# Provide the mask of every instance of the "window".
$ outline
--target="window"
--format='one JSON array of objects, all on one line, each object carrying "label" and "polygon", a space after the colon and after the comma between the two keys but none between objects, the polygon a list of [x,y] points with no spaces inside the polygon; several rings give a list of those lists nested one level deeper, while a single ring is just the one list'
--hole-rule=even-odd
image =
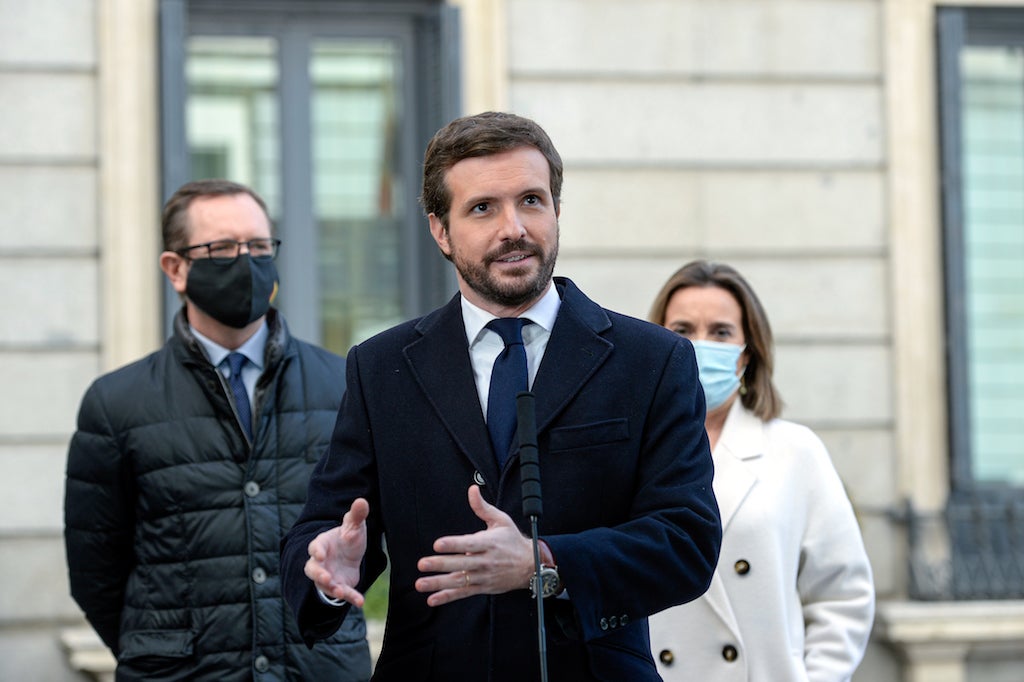
[{"label": "window", "polygon": [[[385,328],[438,306],[455,291],[450,272],[438,254],[417,202],[422,155],[431,134],[459,111],[456,94],[454,10],[438,2],[251,1],[230,3],[207,0],[161,0],[164,198],[189,179],[226,177],[252,186],[266,201],[283,245],[277,262],[283,284],[278,302],[294,334],[343,354],[352,345]],[[168,291],[168,322],[179,305],[175,294]]]},{"label": "window", "polygon": [[952,467],[951,495],[945,521],[948,532],[949,571],[922,589],[922,596],[936,598],[1024,598],[1024,371],[1024,12],[1019,10],[945,7],[937,9],[941,124],[943,214]]}]

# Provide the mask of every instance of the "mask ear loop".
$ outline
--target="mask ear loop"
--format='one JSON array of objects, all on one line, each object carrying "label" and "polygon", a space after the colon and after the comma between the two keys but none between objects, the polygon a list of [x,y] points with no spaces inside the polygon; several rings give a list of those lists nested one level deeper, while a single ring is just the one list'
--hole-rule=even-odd
[{"label": "mask ear loop", "polygon": [[[740,379],[739,395],[744,396],[747,394],[747,389],[745,383],[745,374],[746,370],[749,365],[749,363],[743,366],[741,370]],[[745,351],[746,347],[746,344],[744,344],[741,349],[741,353]]]}]

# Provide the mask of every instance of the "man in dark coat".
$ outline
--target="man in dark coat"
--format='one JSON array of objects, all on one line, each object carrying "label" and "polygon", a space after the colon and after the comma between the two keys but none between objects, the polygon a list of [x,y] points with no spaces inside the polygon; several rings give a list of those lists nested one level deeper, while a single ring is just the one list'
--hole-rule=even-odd
[{"label": "man in dark coat", "polygon": [[[456,268],[460,293],[446,306],[355,346],[348,355],[346,392],[330,446],[312,476],[307,504],[281,551],[284,592],[309,643],[333,634],[391,559],[389,617],[375,681],[530,681],[540,676],[534,589],[544,595],[549,675],[560,682],[599,680],[641,682],[659,680],[649,649],[647,615],[700,596],[709,586],[721,539],[720,517],[712,490],[712,462],[703,426],[704,404],[691,345],[677,334],[600,308],[567,279],[552,277],[557,252],[562,163],[546,133],[532,121],[508,114],[488,113],[456,120],[437,133],[426,151],[422,199],[436,244]],[[509,402],[506,363],[525,354],[521,379],[535,394],[543,504],[540,526],[541,580],[533,580],[534,560],[521,503],[520,462],[514,437],[498,428],[508,420],[494,405]]]},{"label": "man in dark coat", "polygon": [[312,652],[304,645],[281,594],[278,561],[279,542],[303,505],[309,474],[327,442],[343,391],[344,359],[289,336],[284,320],[271,305],[279,283],[274,263],[278,247],[264,203],[251,189],[235,183],[213,180],[186,184],[168,201],[164,211],[161,268],[185,301],[166,346],[145,358],[97,379],[85,394],[68,456],[65,507],[65,533],[71,592],[95,630],[118,658],[117,680],[295,680],[367,681],[371,667],[363,617],[358,609],[322,647]]}]

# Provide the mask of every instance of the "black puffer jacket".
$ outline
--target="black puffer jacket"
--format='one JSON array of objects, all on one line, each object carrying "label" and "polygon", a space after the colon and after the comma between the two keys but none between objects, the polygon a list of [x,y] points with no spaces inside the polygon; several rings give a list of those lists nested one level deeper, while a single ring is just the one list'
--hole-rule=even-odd
[{"label": "black puffer jacket", "polygon": [[369,679],[371,667],[362,614],[346,619],[345,628],[311,651],[303,643],[281,593],[278,565],[279,542],[303,506],[309,474],[328,442],[344,388],[344,359],[290,337],[282,318],[270,310],[265,369],[257,384],[254,403],[255,441],[251,449],[236,418],[225,380],[207,359],[181,311],[175,322],[175,334],[160,351],[96,380],[84,396],[68,457],[65,508],[65,537],[72,595],[106,644],[118,655],[118,680],[330,680],[334,682]]}]

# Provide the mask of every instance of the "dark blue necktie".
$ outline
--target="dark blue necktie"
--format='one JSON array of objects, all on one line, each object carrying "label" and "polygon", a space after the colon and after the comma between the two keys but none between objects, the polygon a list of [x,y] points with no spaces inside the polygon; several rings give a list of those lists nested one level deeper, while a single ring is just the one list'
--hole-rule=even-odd
[{"label": "dark blue necktie", "polygon": [[532,322],[525,318],[496,318],[485,326],[501,336],[506,348],[496,357],[492,370],[488,394],[487,423],[495,455],[500,466],[504,465],[509,455],[516,426],[516,397],[519,392],[528,390],[527,358],[522,337],[522,327]]},{"label": "dark blue necktie", "polygon": [[252,417],[250,404],[247,391],[241,376],[241,371],[248,359],[241,353],[233,352],[228,355],[227,359],[230,371],[229,384],[235,403],[239,418],[248,439],[252,441]]}]

